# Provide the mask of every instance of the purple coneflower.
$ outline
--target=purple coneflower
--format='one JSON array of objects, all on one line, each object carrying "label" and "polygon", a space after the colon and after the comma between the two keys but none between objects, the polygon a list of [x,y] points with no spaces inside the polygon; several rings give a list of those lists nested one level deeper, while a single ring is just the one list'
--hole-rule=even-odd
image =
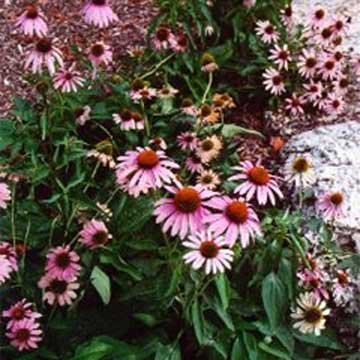
[{"label": "purple coneflower", "polygon": [[277,31],[275,26],[271,24],[269,20],[263,21],[259,20],[256,24],[257,25],[256,29],[256,33],[261,39],[264,43],[268,43],[269,44],[274,42],[275,43],[277,42],[279,38],[279,34]]},{"label": "purple coneflower", "polygon": [[87,24],[94,25],[100,28],[108,27],[111,23],[119,20],[118,16],[114,13],[109,4],[108,0],[91,0],[83,7],[82,11],[84,18],[84,20]]},{"label": "purple coneflower", "polygon": [[90,119],[91,107],[87,105],[86,106],[79,108],[76,110],[75,111],[75,119],[76,123],[82,126]]},{"label": "purple coneflower", "polygon": [[293,93],[290,98],[285,99],[285,109],[293,116],[304,114],[304,110],[303,108],[304,102],[304,98],[301,96],[296,95],[298,94]]},{"label": "purple coneflower", "polygon": [[46,19],[42,11],[32,4],[29,4],[19,17],[16,22],[15,26],[19,27],[20,31],[21,31],[26,35],[31,37],[36,36],[40,38],[46,36],[48,31],[48,27],[46,23]]},{"label": "purple coneflower", "polygon": [[209,199],[208,206],[215,210],[215,213],[210,214],[205,217],[204,222],[208,224],[209,230],[213,232],[215,236],[224,235],[226,244],[232,247],[240,235],[240,242],[242,247],[244,248],[248,246],[250,242],[250,238],[254,238],[256,234],[261,234],[259,219],[251,205],[247,203],[242,199],[233,199],[228,196],[219,196]]},{"label": "purple coneflower", "polygon": [[77,297],[75,290],[79,289],[80,285],[75,279],[70,280],[72,281],[61,280],[48,274],[45,274],[38,283],[38,287],[44,290],[43,300],[47,302],[50,305],[59,304],[60,306],[71,305],[73,300]]},{"label": "purple coneflower", "polygon": [[342,112],[344,108],[344,101],[342,97],[337,95],[338,94],[330,94],[326,102],[324,109],[328,114],[336,114]]},{"label": "purple coneflower", "polygon": [[263,82],[264,85],[266,90],[270,91],[271,94],[278,95],[286,91],[283,77],[280,75],[279,71],[273,68],[267,68],[262,76],[266,79]]},{"label": "purple coneflower", "polygon": [[246,196],[247,201],[251,200],[255,195],[260,205],[264,205],[270,200],[271,204],[275,206],[275,194],[282,200],[283,195],[276,181],[277,177],[270,174],[268,170],[261,166],[259,162],[254,166],[250,161],[244,161],[239,166],[235,166],[234,169],[240,172],[240,174],[234,175],[229,178],[230,181],[234,181],[243,180],[244,182],[240,185],[236,187],[235,192]]},{"label": "purple coneflower", "polygon": [[184,239],[187,234],[195,232],[204,228],[203,220],[205,216],[209,214],[209,210],[205,207],[208,201],[215,193],[198,186],[193,187],[188,186],[179,188],[171,187],[167,187],[167,190],[172,194],[172,198],[165,198],[156,202],[154,214],[156,217],[156,223],[164,223],[162,228],[164,233],[170,231],[171,236],[179,235],[180,239]]},{"label": "purple coneflower", "polygon": [[12,245],[11,245],[7,242],[2,242],[0,245],[0,255],[1,255],[5,256],[8,261],[9,261],[12,271],[17,271],[18,269],[17,259],[17,255],[15,250]]},{"label": "purple coneflower", "polygon": [[193,155],[194,156],[190,156],[186,159],[185,164],[186,169],[190,171],[192,174],[197,173],[201,173],[204,169],[203,165],[202,165],[201,161],[197,156]]},{"label": "purple coneflower", "polygon": [[225,268],[231,269],[231,264],[234,255],[233,251],[229,249],[227,244],[223,237],[215,236],[209,231],[201,231],[189,236],[187,241],[184,241],[182,244],[191,250],[183,256],[185,263],[192,264],[193,269],[198,270],[204,265],[206,274],[221,272],[225,272]]},{"label": "purple coneflower", "polygon": [[339,74],[339,67],[335,60],[331,57],[326,57],[322,59],[321,65],[319,69],[319,73],[325,81],[326,80],[334,80]]},{"label": "purple coneflower", "polygon": [[310,25],[315,28],[317,28],[321,27],[324,23],[326,19],[326,12],[324,8],[319,6],[312,10],[310,21]]},{"label": "purple coneflower", "polygon": [[126,186],[126,189],[130,195],[137,197],[142,193],[146,193],[151,189],[158,189],[175,181],[176,177],[173,171],[179,169],[178,165],[167,157],[162,150],[155,151],[149,148],[143,148],[139,147],[134,151],[127,151],[124,156],[117,157],[119,162],[116,167],[116,175],[118,184]]},{"label": "purple coneflower", "polygon": [[319,212],[321,212],[326,220],[334,220],[345,216],[344,205],[344,194],[341,192],[329,192],[319,197],[317,204],[317,208]]},{"label": "purple coneflower", "polygon": [[47,255],[47,261],[45,270],[49,276],[55,277],[61,280],[69,281],[74,278],[78,276],[81,269],[79,262],[80,258],[76,252],[70,249],[68,245],[66,246],[59,246],[55,248],[50,249]]},{"label": "purple coneflower", "polygon": [[10,340],[10,344],[15,347],[20,351],[28,350],[32,350],[38,348],[38,343],[42,341],[42,331],[40,328],[40,324],[33,319],[24,319],[16,323],[10,330],[6,335]]},{"label": "purple coneflower", "polygon": [[322,83],[318,82],[314,82],[312,81],[308,84],[304,84],[304,88],[306,91],[307,92],[303,95],[306,100],[312,102],[314,102],[320,98],[321,98],[321,96],[323,88]]},{"label": "purple coneflower", "polygon": [[121,129],[125,131],[136,129],[135,122],[133,118],[133,112],[126,108],[124,108],[118,113],[112,115],[113,119],[116,124],[119,124]]},{"label": "purple coneflower", "polygon": [[74,70],[74,65],[67,69],[63,68],[59,69],[57,73],[54,78],[54,88],[64,93],[75,92],[76,92],[78,87],[82,87],[84,84],[85,79],[80,76],[80,72]]},{"label": "purple coneflower", "polygon": [[106,66],[110,64],[112,61],[112,56],[113,54],[109,45],[106,45],[103,41],[99,41],[91,45],[87,50],[88,55],[89,59],[95,68],[103,64]]},{"label": "purple coneflower", "polygon": [[297,65],[299,73],[304,77],[308,79],[314,77],[315,75],[318,64],[317,56],[314,50],[315,49],[303,49],[302,53],[299,58]]},{"label": "purple coneflower", "polygon": [[0,255],[0,285],[4,283],[9,279],[12,272],[13,271],[11,265],[9,261],[5,255]]},{"label": "purple coneflower", "polygon": [[198,139],[196,135],[196,133],[190,132],[183,132],[177,136],[177,144],[180,146],[181,150],[186,151],[186,150],[195,151],[197,147],[198,143]]},{"label": "purple coneflower", "polygon": [[62,52],[57,48],[53,45],[52,40],[45,38],[39,40],[29,54],[27,59],[25,63],[25,69],[31,68],[32,73],[42,73],[43,66],[46,66],[51,76],[55,74],[55,65],[57,62],[61,68],[63,64]]},{"label": "purple coneflower", "polygon": [[79,232],[80,237],[79,242],[91,249],[95,249],[102,246],[106,245],[108,241],[113,237],[109,232],[104,222],[94,219],[93,219],[84,224],[83,229]]},{"label": "purple coneflower", "polygon": [[271,49],[270,52],[271,55],[269,57],[270,60],[274,61],[275,64],[278,65],[279,70],[283,69],[288,70],[288,67],[289,63],[292,59],[290,55],[290,52],[287,44],[283,45],[282,47],[276,44],[275,45],[274,49]]}]

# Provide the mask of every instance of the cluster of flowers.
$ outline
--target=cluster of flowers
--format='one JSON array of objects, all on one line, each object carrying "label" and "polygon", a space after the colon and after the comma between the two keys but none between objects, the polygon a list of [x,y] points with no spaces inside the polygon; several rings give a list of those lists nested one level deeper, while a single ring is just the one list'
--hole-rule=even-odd
[{"label": "cluster of flowers", "polygon": [[[0,244],[0,285],[4,283],[9,279],[10,279],[12,273],[18,271],[17,256],[16,251],[9,243],[5,242],[4,242]],[[1,192],[0,195],[1,197]]]},{"label": "cluster of flowers", "polygon": [[[33,73],[42,73],[43,67],[47,67],[50,75],[53,76],[54,87],[63,92],[67,92],[76,91],[78,87],[84,86],[85,80],[77,70],[75,62],[67,68],[65,67],[63,54],[61,50],[53,44],[56,42],[48,35],[48,29],[47,20],[44,14],[38,6],[30,3],[18,18],[15,25],[25,35],[34,39],[34,47],[29,52],[25,64],[26,69],[30,68]],[[107,0],[90,0],[84,6],[82,10],[83,18],[87,24],[96,26],[100,28],[108,27],[112,23],[119,20],[109,5]],[[98,41],[91,45],[86,51],[88,57],[94,68],[94,76],[96,73],[96,68],[102,65],[109,65],[112,61],[112,52],[109,46],[102,41]],[[60,65],[57,72],[56,65]]]},{"label": "cluster of flowers", "polygon": [[325,327],[327,317],[331,311],[329,304],[333,303],[333,306],[343,308],[345,312],[353,312],[355,308],[355,299],[354,295],[356,286],[355,281],[351,274],[350,270],[339,269],[337,265],[337,260],[333,255],[330,260],[324,256],[314,256],[307,253],[307,261],[309,265],[303,264],[296,274],[299,280],[299,286],[302,291],[297,302],[299,306],[293,312],[291,316],[296,320],[294,327],[305,333],[314,333],[318,336]]},{"label": "cluster of flowers", "polygon": [[[296,46],[291,44],[291,38],[295,22],[293,18],[291,7],[287,7],[283,11],[282,21],[288,31],[289,37],[282,41],[280,35],[275,26],[268,21],[258,21],[256,32],[265,44],[274,44],[274,48],[270,50],[269,60],[273,61],[273,66],[265,70],[263,75],[265,88],[272,94],[279,96],[292,91],[285,101],[285,109],[293,116],[304,114],[306,106],[321,112],[332,113],[342,112],[344,106],[343,96],[347,93],[350,82],[349,76],[346,72],[347,68],[347,56],[341,46],[349,25],[347,19],[341,15],[332,17],[328,16],[325,9],[321,7],[317,7],[310,13],[308,22],[302,30],[301,38],[302,47],[299,51]],[[299,84],[295,89],[293,84]]]}]

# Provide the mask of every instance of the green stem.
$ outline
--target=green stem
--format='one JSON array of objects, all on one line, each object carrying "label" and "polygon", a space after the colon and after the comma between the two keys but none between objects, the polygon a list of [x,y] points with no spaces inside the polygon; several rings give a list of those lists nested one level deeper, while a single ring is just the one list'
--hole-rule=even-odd
[{"label": "green stem", "polygon": [[15,250],[16,244],[16,232],[15,213],[15,209],[16,191],[16,183],[13,184],[13,185],[11,197],[12,197],[11,206],[11,222],[12,236],[13,246]]},{"label": "green stem", "polygon": [[213,81],[213,73],[211,72],[209,72],[209,78],[207,87],[205,91],[202,99],[202,103],[205,103],[209,92],[211,88]]},{"label": "green stem", "polygon": [[[91,175],[91,179],[92,181],[96,175],[97,172],[100,166],[100,162],[98,160]],[[90,186],[91,185],[91,181],[85,186],[85,187],[83,191],[83,193],[87,193],[86,192]]]},{"label": "green stem", "polygon": [[156,73],[157,70],[173,57],[175,56],[175,53],[173,53],[161,61],[156,65],[155,65],[153,69],[152,69],[148,72],[141,76],[140,79],[144,79],[150,76],[155,73]]},{"label": "green stem", "polygon": [[143,116],[145,125],[145,129],[147,137],[150,137],[150,126],[147,114],[146,114],[144,101],[142,99],[141,101],[142,114]]}]

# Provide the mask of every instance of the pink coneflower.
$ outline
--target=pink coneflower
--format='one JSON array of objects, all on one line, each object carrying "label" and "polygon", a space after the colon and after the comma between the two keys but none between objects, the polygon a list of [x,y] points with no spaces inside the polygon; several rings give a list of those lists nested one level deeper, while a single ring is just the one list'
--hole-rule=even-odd
[{"label": "pink coneflower", "polygon": [[318,109],[322,111],[324,110],[328,103],[329,95],[328,90],[327,92],[324,88],[321,93],[321,95],[318,99],[314,101],[314,105],[317,106]]},{"label": "pink coneflower", "polygon": [[319,197],[317,204],[317,208],[322,214],[326,220],[334,220],[345,216],[344,203],[344,194],[341,192],[329,192]]},{"label": "pink coneflower", "polygon": [[250,238],[254,238],[256,234],[261,234],[259,219],[250,204],[246,203],[243,199],[233,199],[228,196],[223,196],[219,197],[215,197],[209,200],[208,206],[216,210],[216,212],[205,217],[204,222],[208,224],[209,230],[213,232],[216,237],[225,233],[225,242],[231,247],[235,244],[236,240],[240,237],[241,246],[244,248],[248,246],[250,242]]},{"label": "pink coneflower", "polygon": [[287,44],[283,45],[282,47],[276,44],[275,45],[274,49],[271,49],[269,59],[274,61],[275,64],[278,65],[279,70],[283,69],[288,70],[288,67],[289,63],[292,59],[290,55],[290,52]]},{"label": "pink coneflower", "polygon": [[115,123],[120,125],[120,128],[125,131],[136,129],[135,122],[133,118],[133,112],[126,108],[123,108],[120,113],[113,114],[112,116]]},{"label": "pink coneflower", "polygon": [[315,35],[314,40],[317,45],[325,47],[329,46],[331,44],[334,37],[334,32],[332,28],[328,26],[329,27],[325,27],[319,30],[319,32]]},{"label": "pink coneflower", "polygon": [[329,298],[329,294],[325,287],[325,281],[326,277],[324,272],[319,269],[311,270],[307,268],[297,272],[297,276],[299,279],[299,285],[305,289],[313,292],[316,298],[328,300]]},{"label": "pink coneflower", "polygon": [[79,262],[80,258],[76,252],[70,249],[68,245],[66,246],[60,246],[49,250],[47,257],[47,262],[45,270],[49,276],[55,277],[61,280],[69,281],[74,278],[78,276],[81,269]]},{"label": "pink coneflower", "polygon": [[348,92],[350,82],[347,75],[340,75],[339,78],[334,81],[333,84],[335,94],[344,95]]},{"label": "pink coneflower", "polygon": [[143,130],[145,126],[145,123],[143,118],[139,112],[132,112],[132,117],[135,123],[135,129],[139,130]]},{"label": "pink coneflower", "polygon": [[20,321],[26,319],[37,319],[43,316],[39,313],[32,310],[33,305],[25,299],[22,299],[22,300],[18,302],[13,305],[8,309],[2,312],[2,316],[9,319],[6,328],[8,329],[12,328]]},{"label": "pink coneflower", "polygon": [[333,17],[330,23],[330,25],[333,30],[335,34],[341,34],[346,33],[349,28],[349,23],[345,16],[341,15],[335,15],[337,16]]},{"label": "pink coneflower", "polygon": [[143,88],[136,91],[132,90],[130,95],[133,101],[136,102],[140,101],[141,100],[151,100],[157,96],[157,92],[156,89],[147,87],[148,86],[144,86]]},{"label": "pink coneflower", "polygon": [[62,52],[52,44],[52,40],[44,38],[39,40],[29,54],[27,59],[25,63],[25,69],[31,68],[32,73],[42,73],[42,69],[44,65],[46,65],[51,76],[55,74],[55,65],[57,62],[61,68],[63,65]]},{"label": "pink coneflower", "polygon": [[305,95],[304,93],[304,98],[311,102],[314,102],[320,98],[321,98],[321,95],[323,87],[321,83],[319,82],[314,83],[316,82],[311,81],[309,84],[304,84],[304,88],[306,91]]},{"label": "pink coneflower", "polygon": [[161,137],[153,137],[153,138],[149,140],[149,144],[153,149],[157,150],[161,150],[165,151],[167,149],[167,145],[165,139]]},{"label": "pink coneflower", "polygon": [[257,25],[256,29],[256,33],[261,39],[264,43],[269,43],[277,42],[280,36],[276,29],[277,28],[268,21],[269,20],[263,21],[259,20],[256,24]]},{"label": "pink coneflower", "polygon": [[264,85],[266,90],[270,91],[271,94],[278,95],[279,95],[287,90],[285,90],[284,80],[282,76],[280,75],[279,71],[273,68],[269,68],[268,70],[267,68],[263,76],[265,79],[263,82]]},{"label": "pink coneflower", "polygon": [[281,20],[282,24],[286,26],[286,27],[290,27],[293,23],[293,14],[292,7],[289,5],[283,9],[282,8],[280,12],[281,14]]},{"label": "pink coneflower", "polygon": [[176,36],[170,38],[170,41],[171,47],[174,52],[181,53],[186,51],[188,46],[188,40],[184,32],[179,32],[179,33],[175,35]]},{"label": "pink coneflower", "polygon": [[301,115],[299,114],[304,114],[304,110],[303,108],[304,102],[304,98],[301,96],[296,95],[298,94],[293,93],[290,98],[285,99],[285,103],[286,103],[285,108],[292,116]]},{"label": "pink coneflower", "polygon": [[24,319],[18,322],[17,322],[15,326],[11,328],[11,330],[5,335],[11,340],[10,344],[15,347],[20,351],[26,350],[30,350],[38,348],[38,343],[42,341],[42,331],[40,328],[40,324],[33,319]]},{"label": "pink coneflower", "polygon": [[190,156],[186,159],[185,163],[185,167],[193,174],[202,172],[204,169],[200,159],[196,156]]},{"label": "pink coneflower", "polygon": [[14,271],[18,271],[17,256],[15,249],[7,242],[2,242],[0,245],[0,255],[1,255],[5,256],[8,261],[9,261],[11,268]]},{"label": "pink coneflower", "polygon": [[203,222],[204,216],[208,215],[209,211],[205,206],[207,205],[208,199],[212,197],[214,193],[198,186],[193,187],[189,186],[179,188],[171,187],[167,187],[167,189],[173,196],[170,198],[165,198],[156,202],[154,214],[156,217],[156,223],[163,223],[163,232],[166,233],[171,229],[171,236],[179,235],[180,239],[184,239],[187,234],[202,230],[204,226]]},{"label": "pink coneflower", "polygon": [[6,280],[10,279],[10,276],[13,270],[11,266],[10,262],[5,255],[0,255],[0,285],[6,282]]},{"label": "pink coneflower", "polygon": [[43,301],[45,301],[50,305],[59,304],[60,306],[71,305],[72,301],[77,297],[75,290],[79,289],[80,285],[79,283],[75,282],[75,279],[70,280],[72,281],[61,280],[55,277],[50,276],[49,274],[45,274],[38,283],[39,288],[44,289]]},{"label": "pink coneflower", "polygon": [[198,110],[196,106],[195,106],[193,102],[190,98],[186,98],[182,100],[181,107],[181,111],[186,114],[192,116],[197,116],[198,112]]},{"label": "pink coneflower", "polygon": [[117,182],[121,185],[125,185],[129,194],[135,197],[139,196],[142,193],[146,193],[151,189],[158,189],[175,181],[176,177],[172,170],[180,169],[178,165],[167,157],[162,150],[155,151],[147,147],[145,148],[137,147],[136,151],[127,151],[124,156],[117,157],[119,162],[117,165],[116,172]]},{"label": "pink coneflower", "polygon": [[169,48],[171,43],[175,41],[175,37],[171,30],[169,26],[165,24],[158,26],[152,38],[152,43],[155,49],[161,51],[161,50],[165,50]]},{"label": "pink coneflower", "polygon": [[352,286],[353,282],[351,275],[349,270],[337,270],[335,279],[333,279],[332,284],[332,296],[334,301],[337,306],[346,306],[351,300],[354,296],[354,290]]},{"label": "pink coneflower", "polygon": [[106,245],[108,241],[113,237],[109,232],[104,222],[96,220],[97,219],[93,219],[84,224],[83,229],[79,232],[80,237],[79,242],[91,249],[95,249],[102,246]]},{"label": "pink coneflower", "polygon": [[110,64],[112,61],[112,56],[113,54],[110,46],[105,44],[102,40],[98,42],[94,43],[91,47],[87,49],[88,56],[90,60],[94,67],[97,67],[103,64],[106,66]]},{"label": "pink coneflower", "polygon": [[229,178],[230,181],[234,181],[243,180],[244,182],[240,185],[236,187],[235,192],[246,196],[247,201],[251,200],[255,195],[260,205],[264,205],[270,200],[271,204],[275,206],[275,194],[282,200],[283,195],[276,181],[277,177],[271,175],[267,169],[260,165],[259,161],[255,166],[249,161],[244,161],[238,166],[234,167],[234,170],[240,171],[240,174],[234,175]]},{"label": "pink coneflower", "polygon": [[319,6],[313,10],[311,14],[310,25],[315,28],[318,28],[323,25],[326,19],[326,12],[324,8]]},{"label": "pink coneflower", "polygon": [[76,92],[78,87],[82,87],[84,84],[85,79],[80,76],[80,72],[74,70],[74,65],[68,69],[63,68],[59,69],[57,73],[54,78],[54,88],[64,93],[75,92]]},{"label": "pink coneflower", "polygon": [[6,209],[8,204],[7,204],[11,199],[11,193],[7,184],[5,183],[0,183],[0,208],[5,209]]},{"label": "pink coneflower", "polygon": [[184,132],[177,136],[177,143],[183,151],[189,150],[191,151],[195,151],[198,145],[198,139],[196,135],[196,133],[188,132]]},{"label": "pink coneflower", "polygon": [[244,0],[243,2],[243,6],[247,7],[245,8],[250,8],[256,5],[256,0]]},{"label": "pink coneflower", "polygon": [[19,28],[21,32],[28,36],[32,37],[35,35],[40,38],[46,36],[48,29],[46,22],[46,19],[42,11],[32,4],[31,4],[26,7],[24,12],[20,15],[16,22],[15,26]]},{"label": "pink coneflower", "polygon": [[299,59],[297,65],[299,73],[304,77],[308,79],[309,78],[313,78],[315,74],[317,67],[318,63],[317,56],[314,49],[303,49],[302,53],[299,57]]},{"label": "pink coneflower", "polygon": [[109,5],[107,0],[91,0],[86,4],[82,10],[83,15],[85,23],[92,25],[98,26],[100,28],[108,27],[111,23],[119,20],[118,16],[115,14]]},{"label": "pink coneflower", "polygon": [[338,65],[334,59],[330,57],[326,57],[322,60],[321,65],[319,69],[319,73],[325,81],[326,80],[333,80],[337,77],[339,73],[339,69]]},{"label": "pink coneflower", "polygon": [[90,119],[91,107],[87,105],[85,107],[79,108],[75,110],[75,119],[76,123],[82,126]]},{"label": "pink coneflower", "polygon": [[338,94],[331,94],[329,95],[324,108],[327,113],[329,114],[340,113],[344,108],[344,101],[342,97],[337,95]]},{"label": "pink coneflower", "polygon": [[187,241],[183,241],[183,245],[191,250],[183,256],[183,258],[186,264],[192,264],[193,269],[197,270],[204,266],[205,266],[205,273],[208,274],[212,273],[215,274],[219,271],[224,272],[226,268],[231,270],[231,264],[234,255],[233,251],[227,248],[228,244],[224,241],[223,237],[215,236],[209,231],[201,231],[189,236]]}]

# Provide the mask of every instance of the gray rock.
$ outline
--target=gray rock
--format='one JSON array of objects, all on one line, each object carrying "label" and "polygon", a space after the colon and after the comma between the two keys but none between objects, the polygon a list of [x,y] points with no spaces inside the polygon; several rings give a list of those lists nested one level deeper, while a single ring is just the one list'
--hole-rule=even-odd
[{"label": "gray rock", "polygon": [[313,187],[316,196],[325,192],[332,191],[340,191],[345,195],[346,207],[346,216],[336,221],[335,226],[336,237],[340,243],[351,240],[356,244],[360,253],[359,243],[360,231],[360,122],[348,122],[340,124],[325,126],[306,132],[300,134],[291,138],[283,150],[283,154],[286,158],[302,154],[311,157],[313,163],[316,176],[316,182]]}]

